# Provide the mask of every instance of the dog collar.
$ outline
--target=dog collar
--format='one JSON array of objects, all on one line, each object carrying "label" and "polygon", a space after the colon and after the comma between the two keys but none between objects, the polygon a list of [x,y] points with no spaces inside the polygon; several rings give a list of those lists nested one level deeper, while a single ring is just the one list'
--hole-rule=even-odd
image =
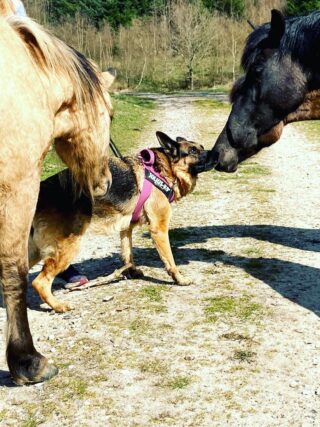
[{"label": "dog collar", "polygon": [[142,210],[145,203],[149,197],[151,193],[153,187],[155,187],[162,191],[168,199],[171,204],[174,199],[174,193],[173,189],[169,186],[168,182],[154,169],[155,157],[155,153],[149,149],[145,149],[140,152],[139,158],[142,162],[144,167],[144,175],[145,173],[142,189],[136,206],[132,216],[131,222],[134,223],[138,221],[141,215]]}]

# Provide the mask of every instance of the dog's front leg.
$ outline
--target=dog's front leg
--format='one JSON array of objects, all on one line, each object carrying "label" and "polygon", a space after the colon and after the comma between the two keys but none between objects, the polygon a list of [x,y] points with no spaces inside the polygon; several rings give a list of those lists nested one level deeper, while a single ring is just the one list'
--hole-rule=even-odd
[{"label": "dog's front leg", "polygon": [[185,286],[189,285],[193,282],[191,280],[183,276],[179,271],[175,263],[170,244],[168,230],[168,225],[160,224],[155,225],[150,227],[150,232],[155,245],[161,259],[164,263],[166,269],[168,273],[174,280],[177,284]]},{"label": "dog's front leg", "polygon": [[121,246],[121,250],[122,258],[124,265],[128,264],[132,264],[132,266],[123,272],[123,275],[129,279],[134,279],[143,277],[143,272],[136,268],[134,264],[132,246],[132,228],[131,226],[127,229],[120,231]]}]

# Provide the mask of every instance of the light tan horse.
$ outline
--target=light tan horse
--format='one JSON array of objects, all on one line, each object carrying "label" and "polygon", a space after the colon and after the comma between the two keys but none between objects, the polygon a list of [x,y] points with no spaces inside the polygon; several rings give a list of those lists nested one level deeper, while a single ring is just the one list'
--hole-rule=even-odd
[{"label": "light tan horse", "polygon": [[[27,243],[38,195],[42,160],[55,139],[57,152],[73,172],[75,178],[86,192],[93,196],[105,194],[110,182],[110,174],[107,168],[107,147],[109,140],[110,114],[111,106],[109,98],[105,96],[101,76],[87,59],[47,32],[40,26],[28,18],[0,17],[0,109],[1,113],[0,136],[0,277],[7,314],[7,362],[14,381],[20,384],[44,381],[57,373],[57,369],[35,350],[27,318],[26,297],[28,264]],[[7,2],[0,0],[0,12],[4,16],[7,12]]]}]

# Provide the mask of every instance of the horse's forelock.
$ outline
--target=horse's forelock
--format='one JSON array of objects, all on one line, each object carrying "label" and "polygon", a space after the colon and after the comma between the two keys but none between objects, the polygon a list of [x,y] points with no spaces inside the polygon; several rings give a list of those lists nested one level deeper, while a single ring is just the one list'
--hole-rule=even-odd
[{"label": "horse's forelock", "polygon": [[270,24],[265,24],[255,29],[255,30],[248,36],[241,60],[241,64],[244,70],[247,71],[253,63],[254,64],[258,56],[261,52],[261,43],[268,38],[268,33],[270,29]]}]

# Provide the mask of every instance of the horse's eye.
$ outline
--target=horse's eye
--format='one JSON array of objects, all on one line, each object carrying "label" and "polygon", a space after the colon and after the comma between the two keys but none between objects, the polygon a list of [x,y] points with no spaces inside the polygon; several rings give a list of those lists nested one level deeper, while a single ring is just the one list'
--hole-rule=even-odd
[{"label": "horse's eye", "polygon": [[198,154],[198,152],[197,148],[193,147],[191,147],[190,149],[189,147],[188,153],[193,155]]}]

